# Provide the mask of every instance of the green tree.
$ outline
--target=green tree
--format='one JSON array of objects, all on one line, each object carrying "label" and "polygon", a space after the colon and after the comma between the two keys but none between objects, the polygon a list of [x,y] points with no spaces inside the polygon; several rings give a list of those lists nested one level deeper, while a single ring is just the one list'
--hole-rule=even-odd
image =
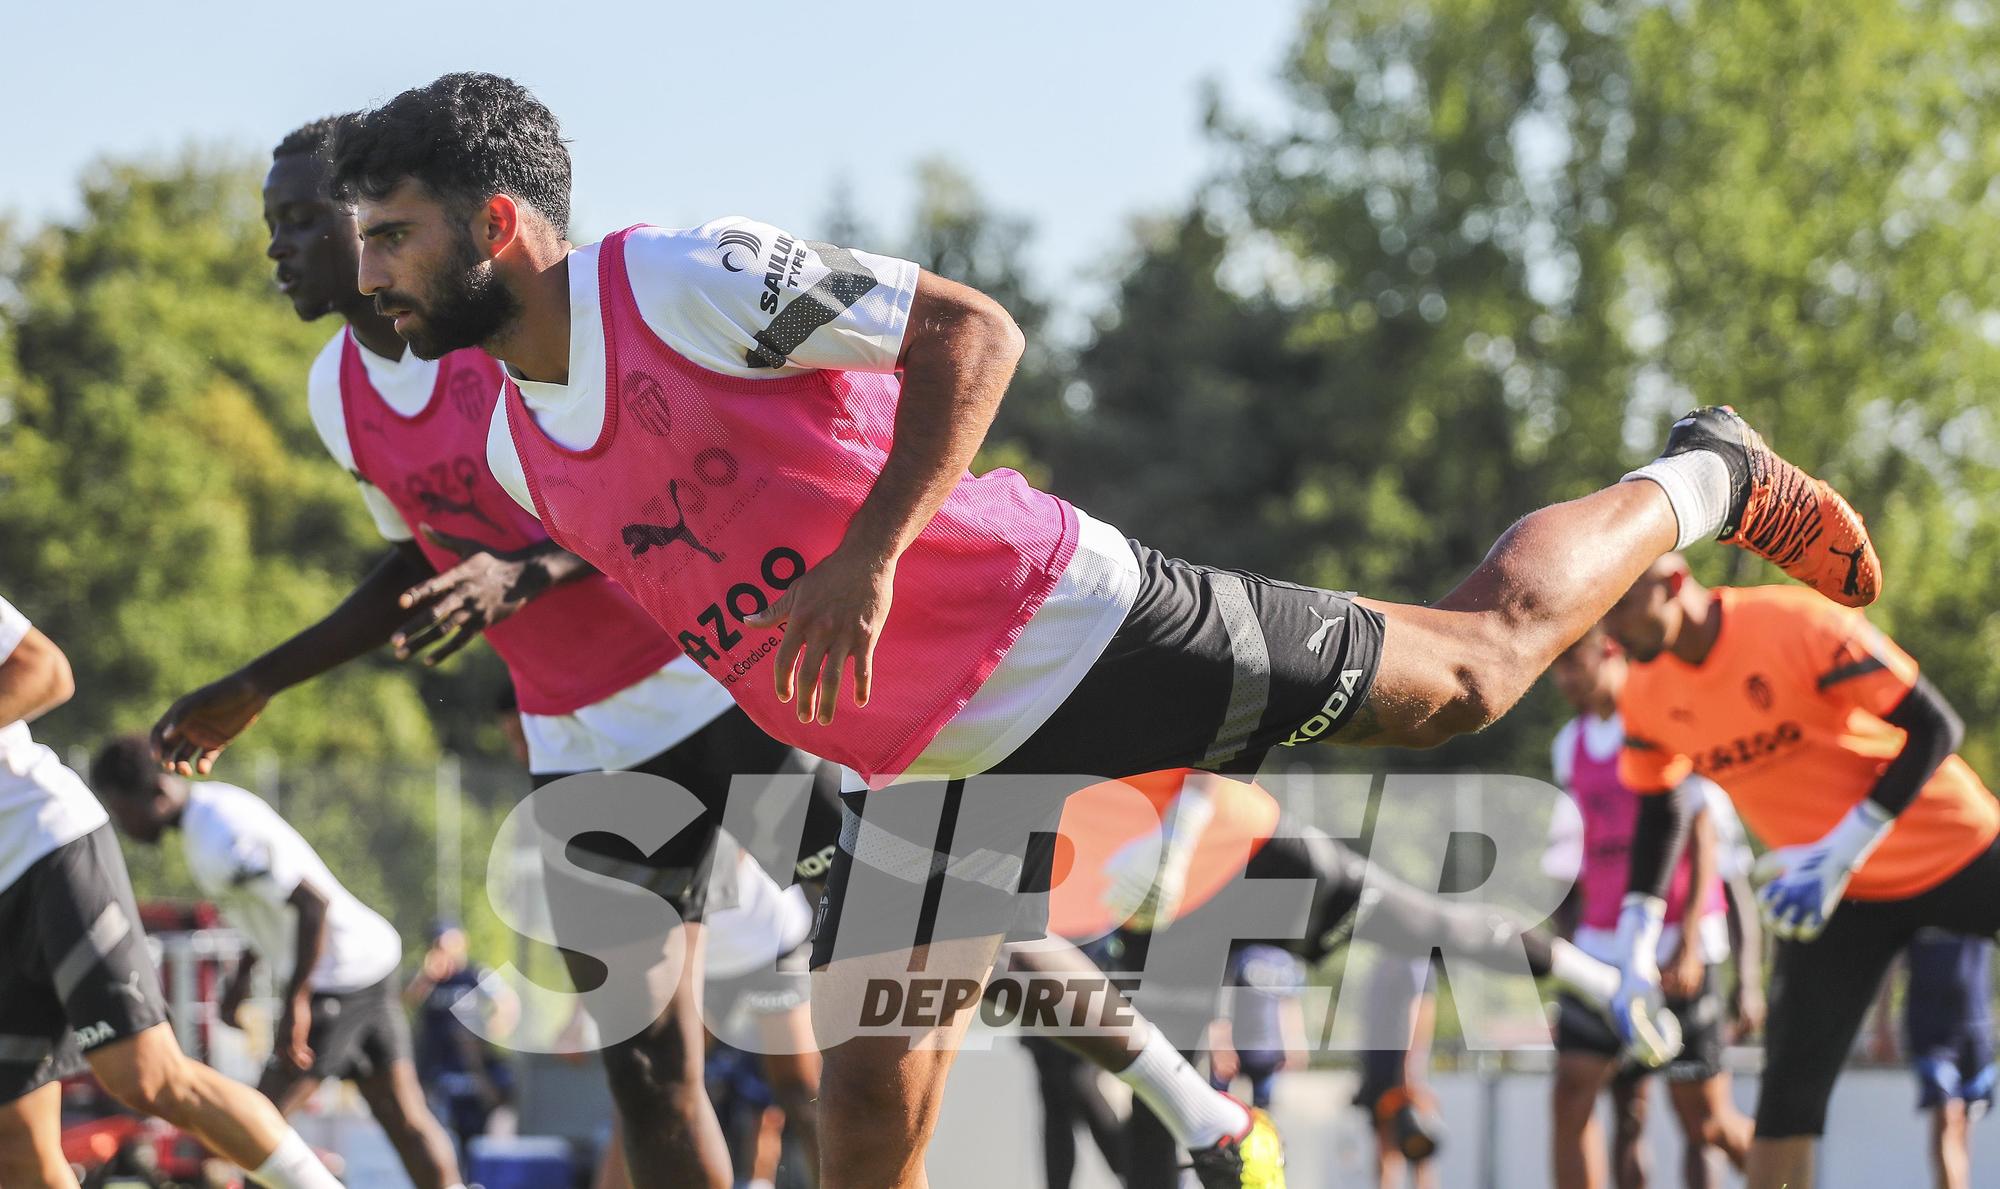
[{"label": "green tree", "polygon": [[[151,723],[175,695],[234,666],[324,613],[384,548],[355,497],[354,482],[329,460],[311,427],[304,400],[305,371],[333,324],[302,325],[271,290],[255,163],[194,155],[166,163],[101,163],[84,178],[80,218],[8,242],[0,310],[0,589],[65,649],[76,672],[78,697],[36,725],[37,735],[66,755]],[[443,732],[464,746],[489,731],[499,667],[484,650],[421,680],[384,656],[348,667],[281,696],[244,742],[225,756],[217,777],[255,786],[275,755],[298,793],[285,806],[337,871],[360,884],[412,935],[433,910],[431,771]],[[135,854],[135,876],[144,894],[188,893],[177,864]],[[492,815],[479,805],[468,818],[470,882],[478,887]],[[302,778],[339,758],[329,777]],[[430,707],[445,707],[442,733]]]}]

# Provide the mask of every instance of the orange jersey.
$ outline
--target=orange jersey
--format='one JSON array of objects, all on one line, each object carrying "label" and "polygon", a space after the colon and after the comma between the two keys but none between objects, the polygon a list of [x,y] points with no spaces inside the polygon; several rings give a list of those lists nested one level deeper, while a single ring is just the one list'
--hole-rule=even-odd
[{"label": "orange jersey", "polygon": [[[1801,587],[1770,587],[1715,590],[1722,618],[1715,646],[1702,664],[1693,667],[1671,654],[1632,667],[1619,703],[1629,737],[1619,765],[1624,782],[1638,791],[1661,791],[1676,786],[1692,769],[1724,786],[1750,830],[1771,848],[1817,841],[1870,792],[1890,761],[1901,752],[1907,733],[1884,720],[1917,680],[1917,663],[1856,611],[1838,606]],[[2000,806],[1968,765],[1955,755],[1945,761],[1853,878],[1846,895],[1861,900],[1905,899],[1939,884],[1988,847],[2000,831]]]},{"label": "orange jersey", "polygon": [[1077,940],[1102,936],[1121,924],[1101,902],[1108,882],[1104,873],[1106,864],[1126,843],[1160,831],[1169,807],[1192,776],[1201,779],[1215,811],[1194,849],[1180,911],[1184,916],[1215,895],[1272,836],[1281,813],[1275,799],[1259,786],[1182,768],[1155,772],[1092,786],[1069,797],[1064,806],[1057,845],[1050,902],[1050,932]]}]

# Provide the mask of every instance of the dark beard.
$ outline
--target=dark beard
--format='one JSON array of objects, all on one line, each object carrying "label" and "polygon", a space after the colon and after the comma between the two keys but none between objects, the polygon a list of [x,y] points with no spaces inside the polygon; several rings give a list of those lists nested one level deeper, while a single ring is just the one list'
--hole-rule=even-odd
[{"label": "dark beard", "polygon": [[520,314],[520,303],[467,241],[462,241],[451,268],[433,290],[407,340],[412,352],[421,359],[434,360],[456,350],[478,346],[493,338]]}]

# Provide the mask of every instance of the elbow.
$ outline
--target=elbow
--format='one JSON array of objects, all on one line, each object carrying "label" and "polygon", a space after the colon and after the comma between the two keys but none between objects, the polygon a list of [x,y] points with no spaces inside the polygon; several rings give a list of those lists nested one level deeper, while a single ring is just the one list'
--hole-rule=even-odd
[{"label": "elbow", "polygon": [[1019,363],[1025,353],[1027,342],[1024,331],[1005,309],[998,307],[996,302],[997,316],[997,331],[1001,354],[1010,369]]},{"label": "elbow", "polygon": [[1010,372],[1016,367],[1025,353],[1027,342],[1024,331],[1003,305],[989,296],[978,294],[977,300],[968,311],[969,320],[979,327],[988,346],[988,355],[995,365]]},{"label": "elbow", "polygon": [[76,690],[73,670],[65,654],[58,649],[51,648],[45,680],[42,710],[46,712],[67,703],[74,697]]}]

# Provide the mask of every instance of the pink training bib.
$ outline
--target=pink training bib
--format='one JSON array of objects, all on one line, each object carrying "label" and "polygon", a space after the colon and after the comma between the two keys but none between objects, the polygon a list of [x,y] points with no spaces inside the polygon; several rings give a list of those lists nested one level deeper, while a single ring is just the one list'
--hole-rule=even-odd
[{"label": "pink training bib", "polygon": [[[340,390],[356,471],[393,501],[427,558],[442,573],[462,560],[424,537],[420,524],[503,553],[548,540],[548,534],[498,486],[486,463],[486,438],[502,381],[498,363],[476,348],[454,352],[440,359],[436,384],[426,406],[405,418],[383,400],[370,381],[351,330],[342,347]],[[562,715],[610,697],[677,658],[680,649],[625,592],[600,574],[550,590],[483,634],[508,666],[521,711],[541,715]]]},{"label": "pink training bib", "polygon": [[645,324],[632,295],[623,255],[629,228],[606,239],[599,250],[598,279],[607,361],[605,421],[596,444],[576,452],[552,442],[534,423],[515,384],[506,383],[507,414],[535,506],[552,537],[618,581],[775,738],[847,766],[877,785],[901,773],[985,681],[1062,574],[1077,545],[1077,515],[1065,502],[1036,490],[1010,469],[962,478],[935,517],[899,560],[891,611],[876,647],[872,698],[867,708],[853,706],[848,675],[833,725],[799,724],[794,707],[777,701],[770,664],[781,635],[743,625],[836,547],[880,473],[892,439],[901,382],[891,375],[823,370],[766,380],[734,378],[702,368],[672,350]]},{"label": "pink training bib", "polygon": [[[1579,877],[1583,899],[1580,922],[1583,926],[1615,931],[1629,880],[1630,853],[1639,810],[1639,798],[1619,779],[1617,752],[1605,761],[1592,758],[1586,745],[1583,724],[1578,720],[1568,789],[1578,804],[1583,823],[1583,861]],[[1690,856],[1684,851],[1676,868],[1669,893],[1665,919],[1670,924],[1679,924],[1686,906],[1691,884]],[[1705,912],[1710,915],[1727,911],[1719,876],[1711,886]]]}]

